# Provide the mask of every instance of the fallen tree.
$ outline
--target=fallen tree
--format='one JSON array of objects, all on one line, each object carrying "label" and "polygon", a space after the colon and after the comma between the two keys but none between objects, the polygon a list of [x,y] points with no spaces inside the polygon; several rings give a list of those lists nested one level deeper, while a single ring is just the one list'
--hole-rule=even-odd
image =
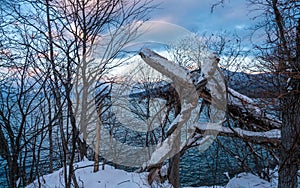
[{"label": "fallen tree", "polygon": [[[168,136],[164,141],[157,145],[156,149],[152,154],[150,160],[143,165],[143,170],[150,170],[149,179],[153,180],[155,176],[160,176],[159,170],[166,159],[171,157],[178,153],[182,154],[189,148],[195,146],[201,146],[210,145],[217,135],[224,136],[237,137],[247,141],[251,141],[260,144],[270,144],[275,148],[279,147],[281,135],[280,129],[281,125],[281,121],[277,120],[275,116],[258,107],[256,103],[250,98],[230,88],[226,88],[226,95],[216,95],[219,89],[223,94],[224,86],[216,82],[221,79],[222,74],[218,66],[218,58],[213,54],[207,54],[207,66],[201,67],[200,71],[190,71],[184,68],[148,49],[143,49],[139,54],[145,62],[153,68],[172,79],[175,82],[171,85],[176,89],[169,89],[163,91],[177,91],[179,96],[181,106],[181,110],[171,124],[168,130]],[[182,143],[178,146],[176,141],[181,133],[181,129],[191,116],[192,111],[196,109],[202,111],[203,107],[197,108],[199,97],[206,102],[201,104],[215,107],[215,113],[210,116],[214,116],[213,122],[205,123],[195,122],[189,125],[186,131],[190,136]],[[228,126],[226,127],[222,125],[230,118],[236,120],[244,128]]]}]

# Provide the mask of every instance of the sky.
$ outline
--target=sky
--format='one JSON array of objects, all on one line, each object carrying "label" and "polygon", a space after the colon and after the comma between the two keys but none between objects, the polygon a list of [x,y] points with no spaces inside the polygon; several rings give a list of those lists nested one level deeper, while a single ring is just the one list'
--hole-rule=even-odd
[{"label": "sky", "polygon": [[249,8],[247,8],[247,4],[246,0],[225,0],[224,6],[218,6],[212,13],[211,10],[212,4],[218,0],[154,0],[154,3],[160,3],[158,9],[154,10],[151,15],[151,20],[163,21],[168,22],[179,25],[193,32],[203,33],[204,32],[220,32],[225,30],[227,31],[236,32],[237,34],[244,35],[246,30],[251,24],[251,16],[249,12]]},{"label": "sky", "polygon": [[[149,42],[156,42],[164,44],[169,44],[179,39],[189,34],[189,32],[196,33],[201,37],[202,34],[223,34],[225,31],[231,35],[236,34],[242,38],[242,44],[244,50],[251,48],[250,37],[252,30],[249,29],[255,25],[253,19],[254,14],[250,12],[249,4],[247,0],[225,0],[225,5],[216,7],[212,13],[211,11],[212,5],[218,1],[216,0],[153,0],[155,4],[159,4],[158,8],[152,11],[149,16],[151,21],[160,21],[153,26],[152,25],[150,30],[146,29],[141,29],[146,32],[134,42],[138,44],[146,41]],[[169,56],[162,52],[159,52],[167,58]],[[168,24],[160,24],[159,22],[164,22]]]},{"label": "sky", "polygon": [[[253,20],[254,14],[250,12],[250,9],[248,0],[224,0],[225,3],[216,7],[213,12],[211,11],[213,4],[219,0],[153,0],[153,4],[157,4],[159,6],[151,12],[149,16],[151,21],[159,21],[150,27],[151,29],[147,26],[141,29],[142,37],[139,38],[140,41],[134,41],[137,42],[143,42],[148,41],[166,43],[179,38],[174,36],[182,36],[188,32],[193,33],[197,33],[199,36],[204,35],[209,36],[206,34],[224,35],[225,32],[228,35],[236,35],[242,38],[242,42],[247,49],[251,46],[250,39],[251,34],[253,30],[249,29],[256,24]],[[159,24],[163,22],[167,24]]]},{"label": "sky", "polygon": [[[209,34],[213,33],[218,34],[225,32],[231,34],[236,34],[242,38],[242,44],[244,50],[251,48],[251,44],[249,38],[252,31],[249,28],[254,26],[253,18],[254,14],[250,12],[249,4],[247,0],[225,0],[225,5],[216,7],[212,13],[211,10],[213,3],[217,2],[217,0],[153,0],[155,4],[159,4],[158,8],[152,11],[149,16],[151,21],[160,21],[153,26],[152,25],[150,30],[146,29],[142,29],[142,31],[147,31],[134,42],[132,50],[139,49],[140,45],[136,48],[135,44],[143,44],[145,41],[164,44],[169,44],[186,35],[190,32],[199,34],[199,36],[206,33]],[[161,55],[168,57],[168,54],[160,51]],[[164,22],[168,24],[160,24],[159,22]],[[253,59],[247,59],[247,62]],[[246,61],[244,58],[243,61]]]}]

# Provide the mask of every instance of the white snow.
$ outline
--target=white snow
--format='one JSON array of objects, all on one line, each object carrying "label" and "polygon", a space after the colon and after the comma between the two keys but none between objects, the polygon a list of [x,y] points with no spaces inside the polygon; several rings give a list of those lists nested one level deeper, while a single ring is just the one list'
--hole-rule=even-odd
[{"label": "white snow", "polygon": [[[93,171],[93,166],[94,162],[92,161],[85,160],[74,165],[76,176],[79,186],[80,187],[95,188],[93,187],[102,188],[151,188],[147,181],[147,173],[130,173],[123,170],[116,169],[112,166],[106,165],[104,170],[101,170],[102,166],[99,166],[99,171],[95,173]],[[51,174],[45,175],[39,179],[42,183],[42,187],[61,188],[65,187],[64,185],[63,172],[62,168],[56,171]],[[31,188],[39,187],[38,181],[36,180],[31,184],[26,187]],[[172,187],[166,182],[163,186],[168,187]],[[156,185],[153,186],[156,187]]]},{"label": "white snow", "polygon": [[258,177],[250,173],[242,173],[238,175],[230,180],[226,186],[226,188],[276,188],[277,186],[277,184],[261,179]]},{"label": "white snow", "polygon": [[[84,187],[91,188],[95,187],[100,188],[152,188],[160,187],[167,188],[172,188],[172,186],[167,182],[163,184],[159,184],[155,181],[154,185],[150,186],[147,181],[147,177],[148,173],[144,172],[144,173],[127,172],[123,170],[116,169],[113,167],[105,164],[105,170],[101,170],[101,164],[99,172],[93,173],[93,167],[94,161],[85,160],[80,162],[74,164],[76,176],[79,186],[80,187]],[[264,188],[273,188],[277,187],[278,174],[277,171],[274,171],[271,181],[269,182],[258,177],[250,173],[241,173],[237,175],[230,180],[227,185],[223,186],[202,186],[198,188],[202,188]],[[63,173],[63,169],[59,169],[51,174],[49,174],[39,178],[42,184],[41,187],[60,188],[64,188]],[[31,188],[39,187],[38,181],[36,180],[31,184],[26,187]],[[187,188],[193,188],[191,187],[184,187]],[[168,168],[165,165],[164,168]],[[167,169],[163,169],[164,172]]]},{"label": "white snow", "polygon": [[240,128],[232,128],[221,126],[216,126],[216,124],[208,123],[196,123],[195,126],[195,128],[200,129],[198,130],[206,131],[210,130],[217,131],[220,133],[227,134],[232,134],[236,133],[241,137],[246,137],[256,139],[269,139],[270,141],[273,140],[274,142],[278,142],[280,140],[281,136],[281,131],[278,129],[274,129],[267,131],[263,132],[259,132],[244,130]]},{"label": "white snow", "polygon": [[154,52],[149,49],[146,48],[141,50],[141,56],[144,61],[150,66],[163,74],[168,77],[175,81],[174,79],[176,79],[177,82],[181,82],[183,84],[188,84],[193,85],[192,80],[190,76],[189,71],[167,59]]}]

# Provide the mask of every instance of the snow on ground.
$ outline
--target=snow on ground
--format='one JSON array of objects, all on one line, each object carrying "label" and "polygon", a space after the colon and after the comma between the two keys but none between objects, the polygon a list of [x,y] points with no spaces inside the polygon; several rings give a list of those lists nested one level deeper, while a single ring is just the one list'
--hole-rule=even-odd
[{"label": "snow on ground", "polygon": [[[75,173],[80,187],[89,188],[95,188],[93,187],[102,188],[153,188],[157,187],[164,188],[169,188],[173,187],[169,184],[165,183],[162,185],[158,185],[158,184],[150,186],[147,181],[147,173],[139,173],[127,172],[123,170],[116,169],[113,167],[105,164],[105,170],[99,170],[99,172],[93,173],[93,161],[84,160],[84,161],[75,164],[74,166],[76,170]],[[199,188],[256,188],[277,188],[277,173],[275,172],[273,176],[273,179],[269,182],[258,177],[250,173],[241,173],[230,180],[226,186],[203,186]],[[45,175],[39,179],[42,184],[41,187],[57,188],[61,188],[65,187],[63,179],[63,169],[60,169],[51,174]],[[38,181],[36,180],[31,184],[26,187],[31,188],[39,187]],[[190,186],[185,188],[191,188]]]},{"label": "snow on ground", "polygon": [[[151,188],[147,181],[147,173],[130,173],[123,170],[119,170],[109,165],[105,165],[105,170],[100,170],[93,174],[93,161],[84,160],[84,161],[75,164],[74,167],[78,169],[75,171],[78,183],[80,187],[89,188]],[[60,169],[51,174],[45,175],[39,179],[43,185],[40,187],[59,188],[63,188],[64,187],[63,169]],[[26,187],[31,188],[39,187],[38,181],[36,180],[31,184]],[[167,187],[172,187],[166,183],[162,186]],[[103,168],[100,164],[99,169]]]},{"label": "snow on ground", "polygon": [[277,188],[277,182],[273,181],[269,182],[258,177],[250,173],[242,173],[238,175],[230,180],[226,186],[226,188]]}]

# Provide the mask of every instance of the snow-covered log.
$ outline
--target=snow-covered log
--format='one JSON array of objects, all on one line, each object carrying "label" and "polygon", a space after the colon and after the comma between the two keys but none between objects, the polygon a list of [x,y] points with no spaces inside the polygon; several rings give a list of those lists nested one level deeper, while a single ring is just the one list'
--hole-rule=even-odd
[{"label": "snow-covered log", "polygon": [[[268,131],[274,129],[280,129],[281,125],[281,121],[279,120],[273,115],[267,112],[256,105],[255,101],[248,97],[238,92],[231,88],[228,88],[227,92],[228,92],[227,104],[228,108],[228,113],[234,117],[234,118],[243,120],[242,123],[248,123],[255,131],[255,127],[263,127],[259,130]],[[192,75],[193,77],[196,75],[189,74],[189,72],[182,68],[182,72],[178,72],[172,71],[178,68],[168,69],[162,69],[159,67],[168,67],[172,66],[173,67],[178,66],[174,62],[170,61],[154,52],[148,49],[144,49],[140,54],[144,60],[148,63],[149,59],[156,60],[150,62],[155,62],[156,69],[162,73],[168,75],[174,79],[189,80],[187,77]],[[200,97],[204,98],[208,101],[210,101],[210,97],[207,93],[205,89],[205,85],[207,82],[206,78],[201,76],[201,74],[198,74],[200,78],[196,83],[194,77],[192,80],[195,86]],[[237,110],[239,113],[237,114]]]},{"label": "snow-covered log", "polygon": [[148,49],[145,49],[140,52],[141,57],[148,65],[170,78],[174,81],[173,85],[178,93],[180,100],[181,106],[181,110],[178,116],[174,120],[171,124],[169,130],[169,135],[161,144],[157,145],[156,150],[152,153],[149,161],[145,164],[144,168],[155,165],[161,163],[167,159],[167,158],[171,157],[180,151],[181,143],[178,144],[176,140],[180,139],[180,131],[183,125],[189,120],[191,116],[191,112],[197,107],[198,103],[198,95],[196,90],[194,84],[193,80],[189,73],[189,71],[178,65],[172,62],[152,51]]},{"label": "snow-covered log", "polygon": [[[171,124],[170,129],[173,130],[164,142],[158,145],[158,146],[152,155],[150,160],[145,164],[144,169],[162,163],[173,152],[174,139],[178,138],[179,130],[191,115],[191,111],[195,109],[197,105],[199,96],[212,103],[222,103],[225,98],[217,97],[214,102],[212,99],[213,92],[211,85],[216,84],[212,87],[220,88],[216,82],[217,79],[207,77],[213,77],[217,69],[213,68],[209,70],[200,70],[206,72],[206,77],[199,74],[199,80],[195,79],[189,72],[189,71],[169,60],[148,49],[143,49],[140,54],[144,61],[153,68],[172,79],[174,82],[173,86],[174,86],[180,97],[182,105],[182,109],[180,113]],[[281,131],[280,133],[281,122],[264,110],[258,107],[253,100],[245,96],[230,88],[228,88],[227,109],[227,113],[237,120],[241,120],[240,123],[249,124],[246,129],[226,127],[222,126],[222,123],[226,120],[202,124],[197,122],[188,128],[188,132],[191,132],[190,136],[184,144],[180,146],[180,151],[192,146],[199,140],[200,144],[204,144],[210,141],[210,136],[216,136],[216,134],[223,136],[238,137],[248,141],[253,141],[257,143],[272,143],[276,145],[280,144]],[[216,58],[207,59],[214,66]],[[211,95],[207,95],[207,91],[209,91]],[[209,83],[208,79],[214,80]],[[196,93],[198,97],[194,97]],[[260,129],[255,128],[260,126]]]}]

